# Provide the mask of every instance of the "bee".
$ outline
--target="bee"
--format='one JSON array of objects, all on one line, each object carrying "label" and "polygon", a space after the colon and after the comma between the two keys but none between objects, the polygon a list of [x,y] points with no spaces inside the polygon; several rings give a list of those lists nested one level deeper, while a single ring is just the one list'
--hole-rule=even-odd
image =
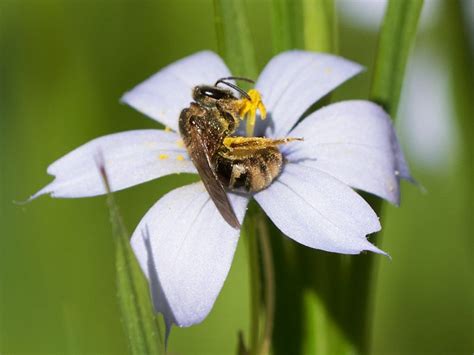
[{"label": "bee", "polygon": [[[225,220],[234,228],[239,228],[240,224],[226,194],[226,190],[243,191],[251,194],[267,188],[280,173],[284,160],[277,146],[299,138],[272,139],[261,137],[254,137],[232,136],[236,131],[244,115],[250,111],[254,121],[257,107],[265,116],[265,109],[257,91],[252,89],[248,93],[228,80],[236,79],[254,82],[249,79],[237,77],[220,78],[214,85],[199,85],[193,88],[192,95],[193,101],[188,108],[183,109],[179,118],[179,130],[189,155],[195,166],[212,200]],[[220,83],[236,90],[243,97],[236,97],[232,91],[219,85]]]}]

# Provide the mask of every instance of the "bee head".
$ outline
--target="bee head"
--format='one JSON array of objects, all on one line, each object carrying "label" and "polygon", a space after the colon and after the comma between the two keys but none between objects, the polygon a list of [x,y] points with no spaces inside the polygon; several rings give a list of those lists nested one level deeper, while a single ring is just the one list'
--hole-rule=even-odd
[{"label": "bee head", "polygon": [[192,95],[193,99],[198,103],[208,107],[215,107],[217,100],[235,100],[236,98],[230,90],[222,88],[216,86],[204,85],[201,85],[194,87]]}]

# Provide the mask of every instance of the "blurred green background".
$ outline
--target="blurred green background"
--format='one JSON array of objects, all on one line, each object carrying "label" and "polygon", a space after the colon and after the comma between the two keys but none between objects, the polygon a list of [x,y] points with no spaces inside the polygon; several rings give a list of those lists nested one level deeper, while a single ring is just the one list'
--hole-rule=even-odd
[{"label": "blurred green background", "polygon": [[[104,197],[75,200],[52,200],[46,196],[26,205],[16,205],[13,201],[23,200],[50,181],[45,167],[65,153],[95,137],[122,130],[158,127],[153,121],[117,102],[121,94],[168,63],[202,49],[216,49],[212,0],[148,1],[0,0],[0,227],[0,353],[87,353],[126,354],[126,345],[116,302],[113,239]],[[473,50],[455,31],[460,19],[446,10],[447,2],[428,0],[409,70],[397,125],[415,176],[427,190],[426,195],[411,185],[403,184],[402,208],[385,208],[383,248],[391,254],[393,260],[380,259],[377,280],[373,342],[373,354],[467,354],[473,351],[473,323],[472,194],[471,123],[467,123],[466,112],[473,112],[472,93],[456,90],[463,69],[459,56]],[[174,329],[170,339],[169,354],[230,354],[236,351],[237,330],[248,330],[249,296],[246,251],[241,242],[230,275],[210,316],[200,325],[184,329]],[[360,18],[361,14],[384,6],[366,1],[344,0],[339,5],[339,54],[368,66],[368,71],[337,90],[335,99],[367,97],[379,27]],[[163,194],[189,178],[167,177],[118,193],[117,197],[128,228],[132,230],[149,207]],[[246,1],[258,62],[261,69],[271,56],[269,3],[265,1]],[[434,121],[432,113],[448,112]],[[472,80],[472,71],[465,67],[467,80]],[[441,88],[441,93],[430,94],[430,88]]]}]

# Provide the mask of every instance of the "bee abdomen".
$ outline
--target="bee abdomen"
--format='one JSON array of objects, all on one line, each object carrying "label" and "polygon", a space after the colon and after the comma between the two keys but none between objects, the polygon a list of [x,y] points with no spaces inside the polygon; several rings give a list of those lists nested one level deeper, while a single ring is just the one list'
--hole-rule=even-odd
[{"label": "bee abdomen", "polygon": [[269,186],[272,182],[280,173],[282,166],[283,159],[281,154],[277,148],[269,147],[264,149],[255,151],[246,156],[236,156],[229,152],[216,154],[215,166],[216,172],[224,186],[232,190],[244,189],[250,192],[257,192],[264,189]]}]

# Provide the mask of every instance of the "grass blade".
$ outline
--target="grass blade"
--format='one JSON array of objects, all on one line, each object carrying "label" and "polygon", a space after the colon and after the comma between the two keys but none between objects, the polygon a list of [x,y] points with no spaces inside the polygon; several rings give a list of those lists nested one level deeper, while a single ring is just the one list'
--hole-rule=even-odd
[{"label": "grass blade", "polygon": [[124,329],[128,339],[131,354],[157,354],[164,353],[163,348],[160,330],[156,321],[147,284],[133,253],[129,243],[129,235],[125,226],[113,194],[110,189],[103,158],[99,157],[98,164],[103,180],[107,190],[107,204],[109,208],[110,218],[112,226],[116,251],[117,295],[121,312]]},{"label": "grass blade", "polygon": [[370,96],[372,100],[382,105],[393,118],[396,116],[406,65],[409,53],[415,38],[417,26],[423,3],[423,0],[390,0],[388,4],[379,40],[374,73]]},{"label": "grass blade", "polygon": [[334,0],[302,0],[303,7],[304,39],[304,48],[307,50],[336,53],[337,45],[336,16]]},{"label": "grass blade", "polygon": [[303,30],[302,21],[297,20],[302,18],[302,9],[300,0],[272,0],[272,35],[273,49],[275,54],[286,50],[303,47]]},{"label": "grass blade", "polygon": [[[382,105],[392,118],[396,117],[408,57],[415,38],[418,22],[424,0],[389,0],[380,34],[370,95],[370,99]],[[348,318],[348,324],[358,324],[353,330],[353,336],[358,353],[368,353],[371,338],[373,293],[374,287],[376,254],[368,254],[351,260],[347,279],[349,290],[357,288],[359,290],[353,294],[353,303],[357,305]],[[367,200],[380,217],[383,207],[383,201],[368,195]],[[379,247],[381,243],[380,232],[372,240],[376,239]]]},{"label": "grass blade", "polygon": [[238,1],[214,0],[215,18],[216,30],[218,42],[219,53],[224,58],[234,75],[239,76],[243,76],[256,79],[257,73],[257,68],[251,34],[248,25],[243,3]]},{"label": "grass blade", "polygon": [[[219,53],[222,56],[234,75],[246,77],[257,80],[257,66],[251,34],[248,26],[247,19],[243,2],[238,1],[218,0],[214,0],[215,18],[216,31],[218,43]],[[260,336],[260,307],[261,303],[260,294],[260,281],[258,276],[260,273],[260,267],[257,261],[258,252],[254,218],[251,212],[247,214],[245,225],[247,227],[249,242],[249,256],[251,275],[251,319],[249,339],[249,345],[245,345],[242,332],[239,332],[238,339],[238,354],[255,354],[258,347]]]}]

